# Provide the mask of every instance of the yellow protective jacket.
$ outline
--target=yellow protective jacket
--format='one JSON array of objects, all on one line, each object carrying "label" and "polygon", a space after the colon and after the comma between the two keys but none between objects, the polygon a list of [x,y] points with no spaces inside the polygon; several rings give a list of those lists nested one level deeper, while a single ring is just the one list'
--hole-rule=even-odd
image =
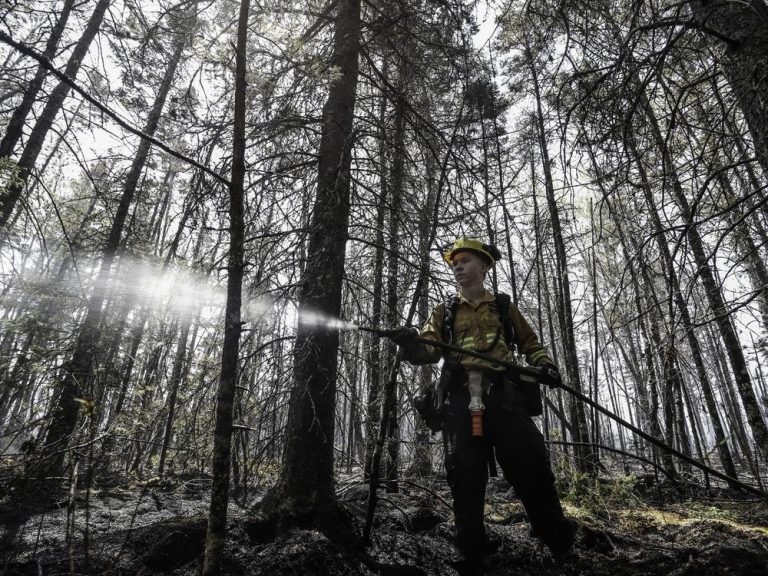
[{"label": "yellow protective jacket", "polygon": [[[453,345],[479,352],[507,361],[514,361],[513,353],[507,346],[502,323],[499,314],[490,306],[496,302],[494,294],[486,290],[480,299],[473,304],[459,293],[459,302],[453,330]],[[515,305],[510,303],[510,318],[517,348],[531,366],[538,366],[552,362],[537,336]],[[442,303],[435,307],[420,333],[421,338],[443,342],[443,325],[446,313],[446,304]],[[426,364],[438,362],[443,352],[437,347],[419,344],[405,350],[404,358],[414,364]],[[464,355],[461,359],[462,366],[466,369],[503,372],[504,366]]]}]

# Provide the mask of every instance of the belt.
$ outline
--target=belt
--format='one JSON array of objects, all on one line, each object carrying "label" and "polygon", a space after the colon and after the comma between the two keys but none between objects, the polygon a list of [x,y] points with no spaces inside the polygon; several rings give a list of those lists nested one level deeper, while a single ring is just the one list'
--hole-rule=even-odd
[{"label": "belt", "polygon": [[[464,388],[467,381],[467,375],[465,370],[462,370],[453,376],[448,387],[448,392],[456,391]],[[491,388],[503,385],[508,379],[506,372],[489,372],[491,371],[485,373],[484,377],[489,383]]]}]

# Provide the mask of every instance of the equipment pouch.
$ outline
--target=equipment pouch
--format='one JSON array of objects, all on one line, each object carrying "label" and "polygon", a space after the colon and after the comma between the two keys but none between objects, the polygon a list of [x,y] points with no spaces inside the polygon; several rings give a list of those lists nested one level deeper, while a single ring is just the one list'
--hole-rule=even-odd
[{"label": "equipment pouch", "polygon": [[450,387],[466,378],[466,373],[459,364],[451,359],[446,359],[443,364],[440,376],[437,380],[432,381],[428,386],[420,389],[413,399],[413,405],[419,415],[423,418],[429,429],[433,432],[441,431],[443,426],[443,407]]},{"label": "equipment pouch", "polygon": [[435,380],[427,386],[420,389],[413,399],[413,405],[419,415],[425,422],[428,428],[433,432],[442,431],[443,421],[441,394],[439,388],[439,380]]},{"label": "equipment pouch", "polygon": [[514,409],[515,404],[522,404],[529,416],[540,416],[543,412],[543,407],[539,382],[536,378],[525,375],[516,375],[512,377],[508,376],[505,383],[504,394],[504,407],[511,410]]},{"label": "equipment pouch", "polygon": [[530,416],[540,416],[543,412],[543,407],[539,382],[537,378],[533,378],[522,374],[519,379],[519,385],[523,393],[527,410]]}]

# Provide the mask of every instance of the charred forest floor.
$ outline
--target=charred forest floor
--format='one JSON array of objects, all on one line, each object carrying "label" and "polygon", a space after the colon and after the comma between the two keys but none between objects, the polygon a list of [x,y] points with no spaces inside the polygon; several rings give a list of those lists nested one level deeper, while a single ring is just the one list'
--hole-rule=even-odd
[{"label": "charred forest floor", "polygon": [[[496,552],[490,557],[490,575],[589,575],[623,576],[652,574],[679,575],[768,575],[768,503],[724,490],[712,496],[697,486],[636,481],[633,476],[617,480],[573,479],[562,487],[564,508],[578,526],[575,554],[565,562],[556,563],[530,534],[524,510],[507,483],[500,479],[490,480],[486,502],[486,526]],[[127,481],[97,489],[65,492],[57,497],[27,489],[25,497],[5,486],[0,491],[0,575],[106,574],[195,576],[200,572],[206,526],[209,481],[203,478]],[[357,475],[341,480],[338,497],[349,513],[353,536],[294,529],[275,534],[249,512],[262,494],[231,504],[224,575],[456,575],[450,494],[444,481],[401,481],[397,494],[381,489],[370,547],[364,547],[360,540],[369,491]]]}]

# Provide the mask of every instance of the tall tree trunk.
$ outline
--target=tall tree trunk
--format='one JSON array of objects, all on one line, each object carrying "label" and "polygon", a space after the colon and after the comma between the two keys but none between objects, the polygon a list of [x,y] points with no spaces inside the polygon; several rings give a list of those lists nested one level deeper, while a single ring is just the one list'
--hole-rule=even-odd
[{"label": "tall tree trunk", "polygon": [[169,394],[167,402],[167,413],[163,438],[159,461],[157,474],[162,477],[164,473],[166,458],[172,434],[178,391],[182,381],[183,370],[186,364],[187,358],[187,343],[191,327],[192,313],[185,313],[185,315],[179,337],[169,384]]},{"label": "tall tree trunk", "polygon": [[[579,392],[583,392],[579,371],[579,364],[575,341],[567,259],[559,212],[555,195],[544,123],[544,118],[537,70],[529,47],[526,44],[526,56],[533,83],[536,108],[534,119],[545,179],[545,188],[551,223],[556,260],[556,283],[560,288],[557,292],[558,299],[557,312],[563,343],[567,378],[570,385]],[[590,442],[585,410],[583,403],[572,398],[575,439],[577,443],[577,465],[580,470],[587,472],[594,472],[598,456]]]},{"label": "tall tree trunk", "polygon": [[[45,79],[47,72],[43,66],[39,65],[34,77],[25,90],[21,101],[14,111],[8,124],[5,134],[0,142],[0,158],[11,156],[22,135],[27,116],[32,108]],[[66,0],[57,14],[57,19],[48,38],[42,55],[49,60],[54,58],[60,40],[74,5],[74,0]]]},{"label": "tall tree trunk", "polygon": [[[426,162],[427,195],[426,202],[419,219],[419,261],[427,264],[419,272],[423,274],[421,295],[418,302],[419,324],[423,325],[427,320],[429,315],[429,285],[430,267],[429,250],[431,218],[436,200],[436,182],[435,178],[437,168],[434,157],[428,150],[424,150]],[[431,433],[422,418],[416,416],[413,460],[409,469],[409,474],[416,477],[429,477],[433,473],[432,456],[430,443]],[[422,389],[430,385],[434,376],[431,366],[424,366],[419,369],[419,384]]]},{"label": "tall tree trunk", "polygon": [[[401,206],[404,193],[406,156],[405,141],[406,102],[404,92],[407,87],[407,63],[403,60],[399,63],[397,92],[394,109],[393,152],[391,167],[391,195],[388,226],[389,246],[387,261],[387,300],[386,321],[388,326],[400,325],[400,316],[398,292],[400,249],[400,221],[403,216]],[[399,406],[398,386],[394,388],[394,396],[388,421],[387,443],[387,457],[384,476],[387,483],[387,491],[397,492],[400,437]],[[394,366],[398,348],[391,340],[385,343],[386,359],[385,366]]]},{"label": "tall tree trunk", "polygon": [[[30,353],[37,331],[35,327],[28,332],[21,348],[16,356],[16,360],[8,378],[3,380],[0,389],[0,438],[14,433],[22,423],[12,415],[11,407],[16,399],[22,399],[25,393],[24,387],[26,384],[30,369]],[[7,424],[3,426],[6,415],[10,415]]]},{"label": "tall tree trunk", "polygon": [[137,315],[137,319],[131,333],[131,339],[126,353],[123,358],[123,363],[120,370],[120,384],[118,388],[118,397],[107,419],[107,428],[111,426],[115,419],[121,414],[127,393],[129,388],[138,351],[142,341],[149,316],[149,309],[144,307]]},{"label": "tall tree trunk", "polygon": [[[590,199],[590,220],[592,233],[591,244],[591,269],[592,291],[592,311],[593,321],[592,325],[593,333],[593,352],[592,361],[593,369],[591,387],[593,396],[592,399],[595,403],[599,403],[598,385],[599,383],[599,338],[598,315],[598,288],[597,269],[595,249],[596,242],[595,235],[595,224],[593,208],[593,204]],[[599,447],[601,443],[600,414],[594,407],[592,410],[592,418],[593,428],[592,437],[597,446],[596,452],[599,457]]]},{"label": "tall tree trunk", "polygon": [[[651,404],[648,387],[641,374],[640,363],[629,330],[625,325],[625,332],[630,343],[628,353],[619,339],[615,340],[635,380],[635,388],[639,398],[638,405],[638,425],[658,437],[660,429],[657,412],[651,409]],[[604,179],[600,177],[601,171],[596,159],[592,145],[587,140],[586,148],[601,191],[603,202],[607,205],[609,213],[613,220],[625,260],[631,262],[631,258],[625,231],[620,215],[613,209],[609,192],[603,185]],[[647,358],[650,359],[650,346],[647,325],[644,317],[645,313],[642,302],[640,281],[635,266],[628,266],[632,288],[633,300],[637,317],[638,329],[644,342]],[[647,371],[647,376],[651,389],[656,390],[655,377],[651,363]],[[641,443],[642,439],[636,438],[636,441]]]},{"label": "tall tree trunk", "polygon": [[741,215],[741,210],[735,206],[741,202],[736,199],[735,193],[728,178],[724,173],[720,172],[717,177],[721,189],[727,202],[732,206],[726,216],[732,228],[733,242],[740,257],[744,263],[743,267],[749,276],[756,299],[762,322],[764,332],[768,333],[768,269],[753,238],[749,227]]},{"label": "tall tree trunk", "polygon": [[[385,122],[388,97],[382,92],[379,114],[379,147],[378,152],[380,167],[380,191],[377,203],[375,260],[373,270],[373,285],[371,322],[373,326],[380,326],[382,317],[383,274],[384,260],[384,230],[388,192],[387,174],[387,152]],[[367,404],[368,419],[366,425],[366,447],[364,477],[367,481],[371,475],[371,467],[376,445],[377,425],[381,418],[382,369],[381,364],[381,340],[373,334],[368,334],[368,378],[369,390]],[[382,76],[387,77],[387,59],[383,64]]]},{"label": "tall tree trunk", "polygon": [[[510,229],[510,216],[506,199],[506,191],[504,177],[504,170],[502,149],[500,136],[501,132],[498,120],[499,116],[497,112],[498,104],[496,100],[496,91],[492,89],[490,94],[491,98],[492,119],[493,131],[497,159],[499,196],[501,206],[504,225],[504,233],[507,249],[507,260],[510,271],[511,298],[514,305],[518,306],[518,297],[517,276],[513,254]],[[493,57],[491,51],[491,42],[488,45],[492,69],[493,84],[495,87],[496,79],[496,72],[493,63]]]},{"label": "tall tree trunk", "polygon": [[[676,349],[670,348],[670,354],[675,354],[672,358],[673,382],[674,384],[673,395],[675,403],[675,428],[678,441],[679,450],[687,456],[693,457],[689,434],[686,424],[684,405],[685,397],[683,390],[684,385],[679,368]],[[691,467],[690,463],[683,461],[680,465],[684,471],[691,472]],[[693,426],[692,431],[695,437],[695,426]]]},{"label": "tall tree trunk", "polygon": [[[738,2],[718,0],[698,0],[690,3],[693,20],[719,35],[719,40],[725,40],[725,57],[722,63],[722,67],[744,115],[754,145],[756,156],[763,169],[764,173],[768,174],[768,7],[764,0],[746,0]],[[715,43],[713,32],[708,32]]]},{"label": "tall tree trunk", "polygon": [[675,447],[675,404],[676,400],[675,393],[677,386],[678,376],[675,357],[676,353],[673,340],[660,351],[663,356],[663,373],[664,377],[663,396],[663,408],[665,431],[665,442],[670,446]]},{"label": "tall tree trunk", "polygon": [[[673,416],[672,407],[672,383],[668,375],[665,350],[662,344],[659,325],[660,313],[657,306],[652,303],[648,306],[650,311],[649,325],[650,337],[646,351],[646,361],[650,387],[651,412],[655,415],[651,420],[658,428],[652,430],[652,434],[657,438],[662,439],[669,445],[673,444],[672,433]],[[661,452],[660,457],[668,474],[673,478],[676,474],[674,462],[671,454],[664,450],[659,450],[654,447],[654,454]],[[666,434],[662,435],[662,430],[659,425],[658,416],[660,407],[663,413]],[[662,384],[661,397],[664,404],[660,404],[659,384]],[[646,282],[646,286],[650,291],[650,283]]]},{"label": "tall tree trunk", "polygon": [[[490,106],[486,102],[490,100],[489,92],[492,92],[493,88],[478,82],[477,87],[478,98],[477,107],[478,119],[481,131],[482,159],[481,163],[482,179],[482,186],[484,197],[484,205],[479,208],[485,220],[487,241],[492,245],[496,245],[496,233],[491,218],[491,187],[489,169],[489,164],[488,137],[486,127],[485,116],[489,111]],[[498,276],[496,266],[491,266],[490,275],[492,290],[494,294],[498,292]],[[489,112],[493,114],[492,108]]]},{"label": "tall tree trunk", "polygon": [[244,272],[245,226],[244,208],[245,151],[247,50],[248,24],[250,0],[241,0],[237,33],[235,79],[232,174],[229,189],[229,246],[227,285],[227,300],[225,310],[224,339],[222,345],[221,368],[216,407],[212,469],[213,478],[202,575],[209,576],[220,574],[226,534],[227,506],[229,502],[231,446],[235,392],[238,378],[240,337],[242,328],[241,318],[242,283]]},{"label": "tall tree trunk", "polygon": [[347,431],[347,453],[346,472],[351,474],[354,460],[359,460],[358,456],[360,451],[362,438],[360,417],[359,392],[360,357],[359,352],[362,333],[357,332],[353,334],[351,349],[352,351],[349,370],[350,402],[349,419],[349,423]]},{"label": "tall tree trunk", "polygon": [[[111,406],[109,412],[105,418],[104,429],[109,432],[122,413],[130,385],[135,363],[149,317],[149,310],[145,308],[138,312],[136,321],[131,332],[131,337],[119,371],[115,379],[120,379],[117,388],[117,398]],[[107,468],[110,464],[109,457],[115,445],[115,438],[109,433],[102,444],[101,452],[97,457],[97,462],[105,462]]]},{"label": "tall tree trunk", "polygon": [[[32,170],[33,170],[47,135],[70,90],[70,86],[61,80],[48,97],[46,104],[30,134],[18,163],[20,171],[18,180],[11,184],[0,198],[0,228],[7,225]],[[77,74],[90,46],[102,23],[106,11],[112,0],[99,0],[82,35],[76,44],[68,61],[64,72],[66,76],[72,79],[76,78]]]},{"label": "tall tree trunk", "polygon": [[[304,312],[319,312],[336,318],[340,312],[350,205],[350,173],[354,110],[358,75],[358,59],[360,47],[360,0],[339,0],[331,64],[338,72],[331,84],[327,100],[323,109],[322,132],[319,150],[317,193],[310,227],[306,266],[302,275],[299,318]],[[294,370],[281,472],[276,486],[264,499],[264,510],[287,521],[291,518],[308,517],[322,523],[324,512],[334,512],[337,506],[333,475],[333,453],[338,343],[339,333],[300,323],[294,345]]]},{"label": "tall tree trunk", "polygon": [[[530,163],[534,224],[537,279],[537,298],[538,320],[537,325],[543,342],[543,327],[541,315],[541,309],[546,307],[547,317],[547,325],[551,347],[552,360],[559,365],[557,343],[555,338],[553,316],[551,308],[551,298],[549,288],[548,276],[544,270],[542,238],[541,237],[541,223],[537,197],[534,153],[530,153]],[[560,433],[562,441],[566,441],[568,437],[567,432],[570,429],[565,419],[561,390],[556,390],[557,414],[560,421]],[[563,452],[567,455],[570,449],[566,443],[563,447]],[[549,391],[545,390],[544,399],[548,399]],[[542,287],[544,296],[542,299]]]},{"label": "tall tree trunk", "polygon": [[147,449],[152,450],[154,446],[148,445],[157,427],[156,416],[150,412],[154,399],[158,396],[165,371],[165,366],[169,345],[176,331],[175,323],[169,324],[163,317],[157,331],[158,335],[151,352],[148,356],[141,378],[142,382],[139,395],[141,399],[139,413],[139,418],[132,423],[132,434],[135,439],[135,457],[129,470],[140,472],[143,468],[142,464],[147,454]]},{"label": "tall tree trunk", "polygon": [[[733,391],[735,387],[732,382],[727,366],[728,362],[719,339],[717,329],[710,325],[708,329],[709,335],[708,342],[709,354],[714,360],[714,364],[720,385],[722,404],[726,418],[724,419],[730,426],[730,436],[741,451],[743,457],[755,476],[758,477],[758,471],[756,467],[750,439],[744,423],[745,419],[738,402]],[[734,454],[738,455],[738,450],[734,450]]]}]

